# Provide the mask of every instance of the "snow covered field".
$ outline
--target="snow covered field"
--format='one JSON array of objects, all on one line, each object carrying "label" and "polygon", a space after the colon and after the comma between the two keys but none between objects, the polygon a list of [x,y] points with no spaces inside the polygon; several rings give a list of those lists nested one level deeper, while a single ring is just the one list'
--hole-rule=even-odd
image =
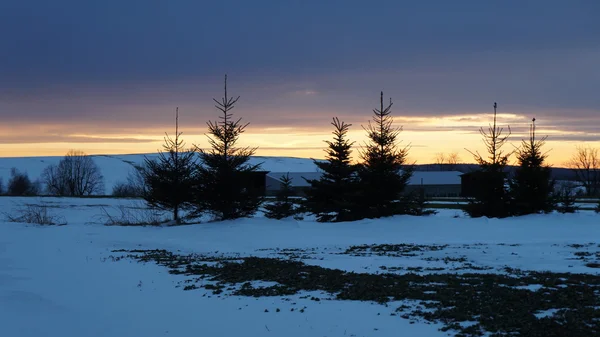
[{"label": "snow covered field", "polygon": [[[232,294],[241,284],[232,284],[230,289],[221,293],[202,287],[214,283],[183,274],[169,274],[169,268],[153,263],[138,263],[135,258],[121,258],[129,253],[114,250],[163,250],[183,255],[195,253],[213,259],[242,259],[250,256],[302,262],[308,266],[324,267],[316,272],[338,269],[362,274],[344,274],[340,277],[353,277],[368,274],[384,277],[386,273],[399,276],[447,274],[451,275],[484,274],[511,275],[506,267],[527,271],[585,274],[594,283],[599,277],[600,244],[600,216],[592,212],[530,216],[504,219],[468,219],[455,210],[444,210],[431,217],[401,216],[385,219],[329,224],[316,223],[309,219],[276,221],[261,217],[218,223],[206,223],[175,227],[133,227],[105,226],[106,213],[119,215],[119,205],[140,212],[140,201],[121,199],[16,198],[1,197],[0,211],[14,215],[27,204],[47,205],[50,213],[66,221],[66,226],[41,226],[0,220],[0,336],[144,336],[445,336],[454,334],[454,330],[442,332],[443,323],[413,318],[402,318],[395,309],[402,305],[415,306],[415,300],[391,301],[384,304],[366,300],[342,300],[327,291],[302,291],[282,296],[255,297]],[[518,291],[534,294],[548,290],[550,286],[523,283]],[[267,280],[248,280],[248,286],[256,288],[272,286]],[[533,314],[551,319],[558,310],[551,307]],[[599,283],[585,287],[596,299],[600,296]],[[184,291],[183,286],[196,284],[198,289]]]},{"label": "snow covered field", "polygon": [[[143,165],[145,158],[154,159],[158,156],[155,152],[151,154],[102,155],[95,155],[91,156],[94,161],[99,168],[101,173],[104,176],[105,194],[110,195],[114,186],[120,182],[125,182],[129,173],[134,169],[134,165]],[[11,169],[15,168],[20,171],[28,174],[29,178],[33,181],[40,178],[44,169],[50,165],[57,165],[63,157],[61,156],[49,156],[47,157],[26,157],[20,158],[16,157],[0,158],[0,178],[5,184],[9,181],[11,174]],[[277,157],[267,157],[253,156],[250,160],[250,164],[261,164],[262,169],[274,172],[313,172],[318,169],[311,159],[305,158]]]}]

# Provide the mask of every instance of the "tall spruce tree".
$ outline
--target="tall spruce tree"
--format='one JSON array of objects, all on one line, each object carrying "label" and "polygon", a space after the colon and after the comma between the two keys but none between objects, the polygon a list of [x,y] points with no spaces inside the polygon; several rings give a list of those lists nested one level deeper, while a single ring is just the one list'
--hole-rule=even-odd
[{"label": "tall spruce tree", "polygon": [[173,215],[173,221],[180,223],[179,211],[188,207],[193,198],[193,188],[195,181],[195,174],[196,170],[195,155],[193,151],[185,149],[185,144],[181,138],[182,132],[179,131],[178,124],[178,109],[177,107],[175,122],[175,137],[173,138],[166,133],[164,138],[165,144],[163,145],[164,151],[159,151],[159,155],[157,160],[152,160],[145,157],[145,166],[141,171],[145,187],[143,190],[143,196],[145,200],[150,206],[172,211]]},{"label": "tall spruce tree", "polygon": [[556,207],[552,197],[554,189],[554,181],[551,176],[551,168],[545,164],[546,154],[542,152],[542,147],[545,143],[547,136],[540,139],[536,139],[536,131],[535,118],[533,118],[530,127],[528,140],[523,140],[521,146],[516,150],[516,154],[519,165],[510,184],[511,204],[511,213],[514,215],[521,215],[544,212],[549,213]]},{"label": "tall spruce tree", "polygon": [[297,210],[297,205],[291,197],[293,194],[292,183],[292,179],[290,178],[289,173],[280,177],[281,184],[280,188],[277,192],[275,201],[271,203],[264,206],[265,210],[265,217],[273,219],[281,219],[296,215],[298,211]]},{"label": "tall spruce tree", "polygon": [[398,134],[402,131],[402,127],[394,127],[391,112],[392,103],[391,98],[388,105],[384,106],[383,92],[381,92],[380,101],[380,108],[373,110],[374,115],[367,127],[363,127],[370,141],[365,144],[365,149],[359,153],[363,163],[359,164],[358,175],[360,182],[360,199],[356,209],[361,214],[356,214],[361,218],[374,218],[409,213],[406,203],[400,200],[404,191],[413,172],[412,167],[406,165],[408,147],[398,148]]},{"label": "tall spruce tree", "polygon": [[475,194],[464,209],[471,217],[505,217],[510,215],[509,208],[509,198],[505,182],[505,170],[511,153],[504,152],[502,148],[506,143],[511,133],[510,127],[508,127],[508,133],[504,135],[504,129],[497,125],[497,103],[493,104],[494,109],[493,122],[486,131],[482,128],[479,130],[485,144],[488,154],[487,158],[483,157],[479,152],[473,152],[467,149],[472,154],[479,165],[479,169],[472,173],[476,178]]},{"label": "tall spruce tree", "polygon": [[252,165],[248,164],[250,157],[255,153],[256,148],[245,147],[241,148],[236,146],[238,139],[249,123],[241,124],[241,118],[234,120],[231,112],[240,97],[228,97],[227,86],[227,76],[225,76],[224,96],[221,100],[213,99],[216,104],[215,107],[222,113],[218,121],[208,121],[208,139],[211,149],[205,150],[195,146],[196,151],[200,154],[201,163],[198,167],[198,181],[195,199],[196,212],[209,212],[215,220],[225,220],[251,216],[255,214],[263,200],[262,192],[252,185],[253,173],[259,170],[260,165]]},{"label": "tall spruce tree", "polygon": [[316,215],[317,221],[324,222],[336,222],[354,220],[354,208],[356,201],[356,167],[351,164],[351,147],[354,144],[347,139],[347,133],[351,124],[347,124],[335,117],[331,125],[335,126],[333,132],[334,137],[333,141],[326,141],[329,147],[325,150],[327,154],[326,161],[320,161],[314,160],[315,164],[323,173],[319,180],[306,180],[312,186],[307,190],[304,207],[307,211]]}]

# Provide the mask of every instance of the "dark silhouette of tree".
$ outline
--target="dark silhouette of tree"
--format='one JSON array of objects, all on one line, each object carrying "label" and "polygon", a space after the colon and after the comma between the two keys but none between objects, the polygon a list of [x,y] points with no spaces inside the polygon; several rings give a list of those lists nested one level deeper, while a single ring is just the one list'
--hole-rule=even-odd
[{"label": "dark silhouette of tree", "polygon": [[[185,149],[185,143],[181,138],[182,132],[179,131],[178,124],[178,108],[176,108],[175,133],[174,139],[165,132],[163,151],[159,151],[158,158],[153,160],[145,157],[145,167],[139,171],[143,177],[144,187],[142,190],[143,196],[148,205],[161,209],[171,211],[173,216],[173,220],[177,225],[181,222],[179,212],[190,207],[194,194],[194,186],[196,182],[196,160],[194,151]],[[139,182],[136,183],[139,189]]]},{"label": "dark silhouette of tree", "polygon": [[50,165],[43,170],[42,179],[46,186],[47,192],[52,195],[63,196],[79,196],[100,195],[104,193],[104,179],[98,167],[90,156],[81,151],[75,150],[70,150],[60,161],[58,165]]},{"label": "dark silhouette of tree", "polygon": [[138,197],[143,198],[147,191],[146,187],[145,180],[143,173],[145,169],[145,165],[135,165],[128,174],[126,180],[116,183],[112,191],[112,196],[119,197]]},{"label": "dark silhouette of tree", "polygon": [[359,153],[363,163],[359,164],[358,174],[360,185],[360,199],[356,208],[360,218],[374,218],[409,213],[404,202],[399,201],[413,172],[412,167],[405,165],[409,147],[399,148],[397,144],[397,139],[402,127],[394,127],[391,112],[392,103],[391,98],[388,105],[384,107],[383,92],[380,97],[380,108],[373,110],[374,115],[368,126],[364,128],[370,141],[364,145],[364,149]]},{"label": "dark silhouette of tree", "polygon": [[575,153],[567,164],[567,165],[575,174],[576,180],[582,184],[585,189],[586,197],[598,196],[600,193],[600,156],[597,148],[587,147],[577,147]]},{"label": "dark silhouette of tree", "polygon": [[351,147],[354,144],[347,139],[347,133],[351,124],[347,124],[335,117],[331,125],[335,126],[333,132],[334,137],[333,141],[326,141],[329,147],[325,150],[327,154],[326,161],[322,161],[312,160],[315,164],[323,173],[320,179],[306,180],[311,185],[306,194],[306,199],[303,207],[309,212],[316,215],[318,221],[323,222],[334,222],[355,220],[354,207],[356,203],[357,184],[356,167],[351,164]]},{"label": "dark silhouette of tree", "polygon": [[516,215],[521,215],[544,212],[550,212],[556,207],[552,197],[554,190],[554,181],[551,176],[551,168],[545,164],[546,154],[541,151],[548,136],[536,140],[536,127],[534,118],[530,127],[529,136],[529,140],[523,140],[521,145],[516,151],[519,166],[515,170],[514,176],[511,180],[510,184],[511,204],[511,214]]},{"label": "dark silhouette of tree", "polygon": [[578,212],[579,208],[576,203],[577,196],[575,192],[575,186],[572,184],[566,183],[568,184],[562,184],[554,196],[555,202],[557,203],[556,208],[558,212],[563,213],[573,213]]},{"label": "dark silhouette of tree", "polygon": [[457,167],[460,162],[461,159],[458,153],[456,152],[452,152],[448,154],[446,158],[447,168],[448,171],[452,171],[456,170]]},{"label": "dark silhouette of tree", "polygon": [[216,107],[222,114],[219,121],[211,121],[207,123],[209,131],[207,136],[211,149],[207,151],[196,146],[195,147],[201,159],[201,164],[198,168],[198,182],[194,204],[197,212],[208,212],[217,220],[225,220],[251,216],[255,214],[262,202],[263,198],[260,190],[251,186],[252,174],[258,171],[261,165],[252,165],[248,164],[250,157],[255,153],[256,149],[247,147],[243,148],[236,147],[237,141],[249,123],[241,124],[241,118],[233,121],[231,112],[239,98],[228,97],[227,86],[227,76],[225,76],[225,95],[220,101],[215,99]]},{"label": "dark silhouette of tree", "polygon": [[446,162],[446,156],[444,153],[440,152],[441,153],[436,153],[435,158],[435,163],[438,167],[439,171],[444,171]]},{"label": "dark silhouette of tree", "polygon": [[266,211],[265,213],[265,217],[275,219],[281,219],[289,217],[297,214],[297,206],[291,197],[293,195],[292,184],[291,186],[292,180],[287,173],[280,178],[281,184],[280,188],[277,192],[276,199],[273,203],[265,205],[264,207]]},{"label": "dark silhouette of tree", "polygon": [[436,154],[434,160],[435,164],[439,167],[439,171],[454,171],[457,167],[460,160],[460,155],[456,152],[452,152],[447,154],[441,152]]},{"label": "dark silhouette of tree", "polygon": [[509,215],[509,199],[505,182],[505,170],[509,158],[512,153],[506,153],[501,148],[506,144],[511,133],[509,126],[508,133],[504,135],[504,129],[497,126],[497,103],[494,103],[494,108],[493,123],[488,128],[487,132],[482,128],[479,130],[487,149],[488,155],[487,159],[477,152],[473,152],[467,149],[474,157],[479,166],[479,170],[475,172],[478,178],[474,196],[464,210],[472,217],[505,217]]},{"label": "dark silhouette of tree", "polygon": [[39,188],[38,184],[31,182],[31,181],[26,173],[21,172],[15,168],[11,168],[11,176],[8,182],[7,187],[7,194],[11,196],[31,196],[39,194]]}]

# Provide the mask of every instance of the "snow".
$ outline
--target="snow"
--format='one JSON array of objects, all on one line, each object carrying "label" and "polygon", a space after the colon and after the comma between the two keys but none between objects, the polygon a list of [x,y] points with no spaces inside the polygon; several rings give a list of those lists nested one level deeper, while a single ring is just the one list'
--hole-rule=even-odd
[{"label": "snow", "polygon": [[[399,334],[413,336],[447,336],[448,332],[438,331],[441,325],[416,322],[389,315],[394,309],[376,303],[330,300],[331,294],[305,292],[294,296],[257,298],[214,295],[203,288],[185,292],[178,284],[187,277],[169,274],[166,268],[151,263],[141,264],[131,260],[113,261],[117,249],[165,249],[183,254],[194,253],[239,257],[248,256],[287,258],[288,253],[302,248],[303,263],[363,273],[451,272],[456,273],[505,273],[505,267],[527,270],[597,274],[599,270],[586,267],[585,261],[576,259],[575,252],[600,250],[597,239],[600,235],[600,216],[590,211],[568,214],[533,215],[508,219],[467,218],[461,210],[440,209],[436,215],[427,217],[396,216],[391,218],[331,224],[318,223],[309,215],[303,220],[285,219],[281,221],[266,219],[259,214],[254,218],[223,222],[171,227],[136,227],[104,226],[112,217],[119,220],[125,215],[140,220],[168,217],[148,210],[142,200],[101,198],[0,197],[0,336],[62,336],[128,336],[135,337],[204,335],[209,336],[395,336]],[[147,157],[156,159],[156,154],[92,156],[104,176],[107,194]],[[58,163],[62,157],[31,157],[27,158],[0,158],[0,178],[7,183],[12,166],[28,174],[32,180],[37,179],[48,165]],[[317,168],[311,159],[271,157],[252,157],[251,164],[261,164],[264,171],[288,172],[292,175],[315,174]],[[64,226],[44,226],[6,221],[6,213],[14,217],[27,206],[43,207],[54,217],[68,224]],[[438,250],[426,249],[416,254],[375,254],[367,247],[352,254],[341,254],[353,245],[404,244],[444,246]],[[458,174],[433,172],[442,182]],[[540,285],[523,285],[519,289],[538,290]],[[253,286],[270,286],[274,283],[254,281]],[[318,302],[310,301],[306,295],[325,299]],[[463,202],[440,201],[435,203],[459,204]],[[554,311],[536,313],[551,316]],[[593,254],[587,260],[597,262]]]},{"label": "snow", "polygon": [[[144,163],[145,158],[152,159],[156,159],[159,154],[154,153],[150,154],[105,155],[92,155],[91,157],[99,168],[101,173],[104,177],[105,189],[105,194],[110,195],[114,186],[120,182],[126,182],[128,174],[134,170],[134,166],[138,166]],[[44,169],[50,165],[57,165],[63,157],[61,156],[49,156],[47,157],[22,157],[0,158],[0,178],[5,184],[9,181],[11,169],[15,168],[22,172],[26,172],[32,181],[40,178]],[[278,157],[267,157],[255,156],[250,159],[249,164],[254,165],[261,164],[261,169],[266,171],[281,172],[316,172],[317,168],[312,159],[304,158]]]},{"label": "snow", "polygon": [[[173,227],[128,227],[104,226],[107,214],[118,214],[120,207],[145,212],[139,200],[100,198],[86,199],[64,198],[17,198],[1,197],[0,210],[10,213],[27,204],[47,205],[51,213],[65,218],[67,225],[49,227],[0,221],[0,336],[129,336],[133,337],[206,335],[215,336],[397,336],[399,331],[408,336],[446,336],[439,325],[416,322],[390,315],[392,308],[369,302],[326,300],[315,302],[302,298],[306,293],[287,297],[291,302],[278,297],[256,298],[212,295],[202,289],[184,291],[176,286],[185,276],[169,274],[167,269],[153,264],[141,264],[131,260],[111,261],[114,249],[163,249],[192,253],[280,257],[284,249],[303,248],[313,257],[303,262],[331,268],[374,273],[382,272],[381,266],[402,274],[409,267],[444,268],[448,270],[461,265],[456,260],[444,261],[445,257],[462,258],[476,266],[485,266],[498,273],[506,266],[519,269],[582,273],[598,273],[574,258],[574,251],[597,247],[596,238],[600,237],[600,217],[592,212],[525,216],[517,218],[498,219],[455,217],[456,211],[442,210],[436,215],[428,217],[397,216],[392,218],[331,224],[317,223],[309,219],[301,221],[290,219],[279,221],[258,217],[232,221]],[[407,243],[423,245],[449,245],[444,250],[426,251],[416,256],[343,255],[339,253],[354,245],[385,244]],[[568,244],[589,244],[575,249]],[[307,307],[303,313],[291,309]],[[535,291],[536,285],[524,288]],[[314,292],[316,297],[329,297]]]}]

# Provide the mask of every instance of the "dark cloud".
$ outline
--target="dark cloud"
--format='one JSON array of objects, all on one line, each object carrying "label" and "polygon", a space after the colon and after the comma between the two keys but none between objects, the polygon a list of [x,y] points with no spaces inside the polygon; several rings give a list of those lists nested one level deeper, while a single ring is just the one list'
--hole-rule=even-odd
[{"label": "dark cloud", "polygon": [[71,136],[51,135],[43,134],[41,135],[32,135],[28,137],[24,137],[21,135],[4,135],[0,136],[0,144],[23,144],[46,143],[130,143],[134,144],[148,143],[156,142],[156,139],[146,138],[111,137],[97,137],[75,136]]},{"label": "dark cloud", "polygon": [[1,72],[12,79],[82,80],[114,81],[120,79],[176,79],[218,74],[228,71],[251,75],[268,73],[303,74],[329,73],[334,70],[378,67],[383,68],[437,64],[442,66],[456,59],[463,59],[473,52],[484,51],[492,52],[579,49],[597,47],[599,3],[592,1],[568,1],[554,0],[534,1],[508,0],[451,2],[442,0],[424,2],[387,0],[372,3],[356,0],[338,0],[322,2],[264,0],[260,1],[179,1],[143,0],[87,2],[75,0],[4,0],[0,6],[0,38],[5,51],[0,56]]},{"label": "dark cloud", "polygon": [[223,73],[229,73],[231,93],[242,96],[236,111],[255,128],[291,126],[301,129],[326,128],[333,115],[358,125],[367,123],[372,109],[379,105],[379,90],[384,90],[386,99],[393,97],[396,116],[461,116],[491,112],[492,102],[499,101],[501,112],[537,117],[540,121],[568,131],[592,130],[599,120],[600,46],[597,41],[600,34],[600,3],[592,0],[384,1],[369,3],[357,0],[307,1],[302,0],[212,1],[113,0],[95,1],[62,0],[5,0],[0,3],[0,118],[4,124],[59,124],[104,134],[125,134],[148,129],[163,130],[171,127],[175,105],[180,107],[185,132],[203,132],[206,120],[217,117],[211,98],[221,96]]}]

